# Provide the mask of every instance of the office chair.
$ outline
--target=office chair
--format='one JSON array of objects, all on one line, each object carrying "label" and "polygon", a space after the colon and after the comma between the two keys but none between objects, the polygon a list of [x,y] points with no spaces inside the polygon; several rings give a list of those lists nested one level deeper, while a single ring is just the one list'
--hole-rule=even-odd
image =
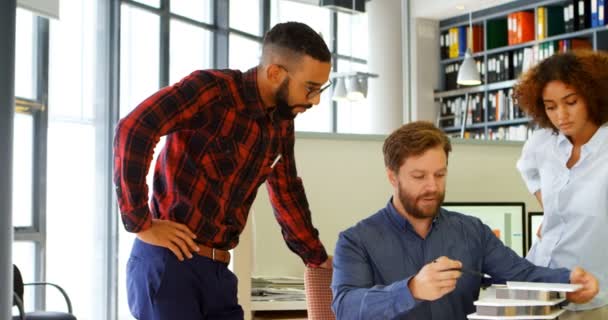
[{"label": "office chair", "polygon": [[[73,314],[72,316],[72,307],[70,299],[64,289],[55,284],[46,282],[24,283],[19,269],[13,264],[13,279],[14,284],[13,301],[13,306],[17,306],[19,312],[19,316],[13,316],[13,320],[77,320]],[[66,302],[68,311],[67,313],[62,312],[44,311],[37,311],[25,313],[23,305],[24,286],[51,286],[56,288],[63,296]]]},{"label": "office chair", "polygon": [[332,300],[332,292],[330,287],[332,279],[332,270],[320,268],[307,268],[305,270],[304,280],[308,315],[308,320],[335,320],[335,316],[331,308]]}]

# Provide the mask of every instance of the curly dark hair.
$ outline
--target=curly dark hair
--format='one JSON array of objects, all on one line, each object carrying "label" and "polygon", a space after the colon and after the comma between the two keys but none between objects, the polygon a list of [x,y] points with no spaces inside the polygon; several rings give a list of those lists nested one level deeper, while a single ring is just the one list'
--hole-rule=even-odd
[{"label": "curly dark hair", "polygon": [[289,50],[293,53],[307,55],[321,62],[331,62],[331,53],[326,43],[320,35],[306,24],[297,22],[287,22],[277,24],[266,33],[263,43],[264,53],[268,47],[276,47]]},{"label": "curly dark hair", "polygon": [[608,54],[599,51],[583,50],[577,50],[569,52],[556,54],[542,61],[521,76],[514,88],[514,97],[519,107],[531,117],[541,128],[552,128],[555,132],[559,131],[550,121],[545,111],[542,94],[545,87],[550,81],[560,81],[573,88],[586,104],[591,121],[599,126],[608,121]]},{"label": "curly dark hair", "polygon": [[393,132],[384,140],[383,149],[385,167],[396,173],[408,157],[420,155],[430,149],[440,146],[444,150],[447,158],[452,149],[450,141],[446,134],[430,122],[424,121],[416,121],[404,125]]}]

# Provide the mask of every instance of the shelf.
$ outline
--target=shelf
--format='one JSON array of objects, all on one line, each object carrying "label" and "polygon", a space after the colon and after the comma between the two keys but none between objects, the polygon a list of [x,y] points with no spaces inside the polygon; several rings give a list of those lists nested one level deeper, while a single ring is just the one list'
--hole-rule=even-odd
[{"label": "shelf", "polygon": [[[460,57],[444,59],[439,62],[442,64],[447,64],[451,63],[460,62],[464,59],[464,56],[458,56]],[[477,53],[473,53],[472,56],[474,58],[479,58],[484,56],[484,52],[475,52]]]},{"label": "shelf", "polygon": [[525,48],[534,46],[534,45],[538,43],[537,41],[530,41],[521,44],[511,45],[509,45],[492,49],[485,51],[486,56],[487,55],[492,55],[507,52]]},{"label": "shelf", "polygon": [[251,301],[251,311],[265,311],[286,310],[307,310],[306,300],[302,300],[300,301]]},{"label": "shelf", "polygon": [[488,122],[487,125],[488,127],[509,126],[525,124],[527,124],[531,122],[531,118],[520,118],[518,119],[508,120],[498,121]]},{"label": "shelf", "polygon": [[[494,121],[485,123],[481,122],[465,126],[465,131],[470,130],[484,129],[486,127],[491,127],[512,126],[517,125],[526,124],[530,123],[531,119],[529,118],[521,118],[517,119],[498,121]],[[444,132],[449,133],[457,132],[461,131],[461,126],[453,126],[449,127],[443,127],[441,128]]]},{"label": "shelf", "polygon": [[451,127],[440,128],[445,132],[448,133],[454,132],[457,132],[461,130],[461,127],[459,126],[453,126]]},{"label": "shelf", "polygon": [[487,91],[491,91],[509,88],[513,87],[517,80],[509,80],[507,81],[497,82],[470,87],[466,87],[458,89],[446,91],[436,91],[433,98],[438,99],[457,96],[464,95],[468,93],[478,93]]}]

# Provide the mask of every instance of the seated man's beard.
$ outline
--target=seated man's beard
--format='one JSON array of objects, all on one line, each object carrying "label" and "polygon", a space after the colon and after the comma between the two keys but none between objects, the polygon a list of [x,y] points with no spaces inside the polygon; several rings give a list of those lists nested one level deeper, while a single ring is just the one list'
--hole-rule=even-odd
[{"label": "seated man's beard", "polygon": [[[293,110],[295,107],[290,106],[287,101],[288,99],[288,92],[289,78],[284,80],[277,91],[275,95],[275,99],[276,107],[274,114],[281,120],[293,120],[297,114]],[[301,105],[301,107],[307,108],[311,108],[311,105]]]}]

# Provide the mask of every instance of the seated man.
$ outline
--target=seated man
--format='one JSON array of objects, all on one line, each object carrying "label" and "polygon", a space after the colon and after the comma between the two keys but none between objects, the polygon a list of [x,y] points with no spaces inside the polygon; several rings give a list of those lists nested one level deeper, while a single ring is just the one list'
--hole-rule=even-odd
[{"label": "seated man", "polygon": [[416,319],[421,320],[444,319],[466,319],[466,315],[475,312],[474,301],[478,298],[482,276],[469,273],[461,273],[461,268],[489,274],[495,281],[521,281],[571,283],[581,283],[583,288],[566,296],[570,302],[581,303],[588,301],[598,293],[598,283],[595,277],[578,267],[572,270],[537,267],[519,256],[499,240],[489,228],[476,218],[440,208],[444,198],[450,142],[444,133],[429,122],[415,122],[403,126],[391,134],[384,142],[383,151],[388,178],[395,191],[387,206],[339,235],[333,262],[333,309],[338,319]]}]

